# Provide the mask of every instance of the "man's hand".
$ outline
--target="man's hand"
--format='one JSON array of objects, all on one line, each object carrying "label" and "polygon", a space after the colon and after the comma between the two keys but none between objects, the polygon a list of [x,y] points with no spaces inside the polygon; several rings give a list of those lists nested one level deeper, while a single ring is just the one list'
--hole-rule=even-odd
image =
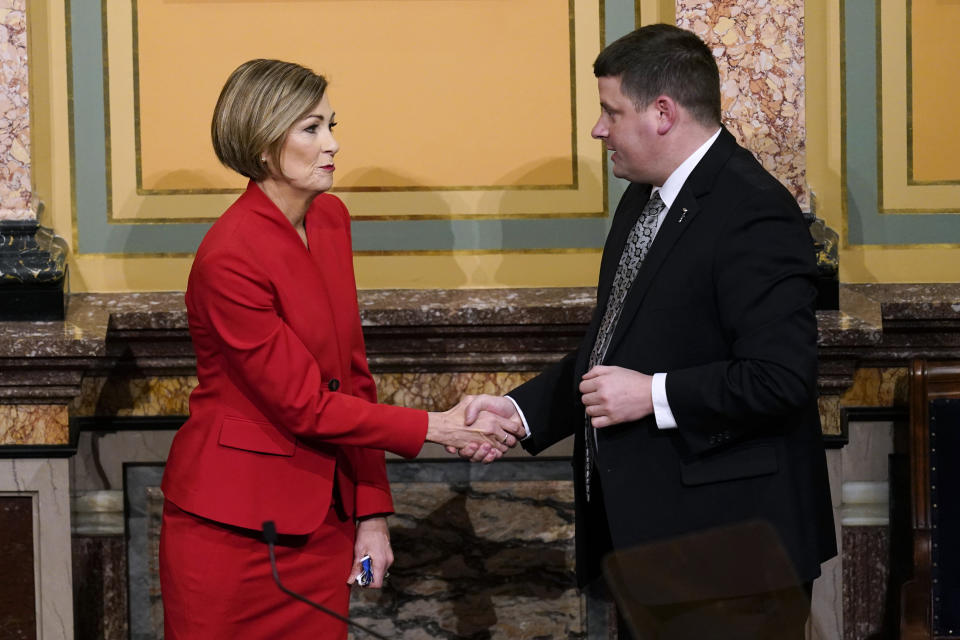
[{"label": "man's hand", "polygon": [[[473,413],[469,422],[465,416],[465,411],[469,403],[473,400],[473,396],[467,396],[457,405],[444,413],[430,413],[426,440],[444,445],[448,452],[457,453],[474,461],[488,463],[498,458],[509,448],[515,445],[517,440],[515,422],[496,413],[486,412],[479,416]],[[520,434],[524,433],[521,423]]]},{"label": "man's hand", "polygon": [[388,570],[394,560],[386,518],[382,517],[374,517],[360,522],[357,526],[354,554],[354,562],[347,583],[354,584],[358,575],[362,572],[360,561],[365,554],[370,556],[373,581],[369,586],[373,588],[381,588]]},{"label": "man's hand", "polygon": [[[465,407],[464,419],[467,425],[473,425],[489,419],[495,419],[511,436],[504,443],[513,448],[518,441],[527,435],[521,419],[514,404],[507,397],[483,394],[478,396],[466,396],[460,401]],[[457,454],[464,458],[477,461],[482,452],[476,445],[471,445],[458,449],[447,446],[447,451],[452,454]]]},{"label": "man's hand", "polygon": [[599,428],[640,419],[653,413],[652,390],[652,377],[626,368],[597,365],[584,375],[579,387],[586,410],[586,414],[591,417],[592,427]]}]

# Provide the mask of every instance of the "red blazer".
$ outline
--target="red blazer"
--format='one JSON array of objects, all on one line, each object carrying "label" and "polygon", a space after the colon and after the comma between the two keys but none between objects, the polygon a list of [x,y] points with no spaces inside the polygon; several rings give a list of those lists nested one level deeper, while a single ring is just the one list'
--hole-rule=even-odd
[{"label": "red blazer", "polygon": [[162,486],[165,497],[186,511],[227,524],[259,529],[263,520],[274,520],[280,533],[303,534],[315,530],[328,514],[335,478],[348,514],[359,516],[393,512],[382,449],[412,458],[419,452],[426,434],[427,415],[424,411],[376,404],[376,389],[366,362],[355,288],[348,212],[338,197],[318,195],[305,217],[309,251],[287,219],[253,181],[245,192],[212,227],[200,245],[189,277],[186,299],[190,331],[197,358],[198,386],[190,397],[190,418],[176,435],[166,465]]}]

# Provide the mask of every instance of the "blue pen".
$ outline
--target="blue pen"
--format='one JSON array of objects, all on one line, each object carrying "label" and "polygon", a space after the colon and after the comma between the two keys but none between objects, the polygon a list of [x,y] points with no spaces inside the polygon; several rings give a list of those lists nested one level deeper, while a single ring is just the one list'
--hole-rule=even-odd
[{"label": "blue pen", "polygon": [[373,579],[371,564],[371,559],[369,555],[365,555],[360,559],[361,568],[361,572],[357,577],[357,584],[362,587],[367,587],[372,583]]}]

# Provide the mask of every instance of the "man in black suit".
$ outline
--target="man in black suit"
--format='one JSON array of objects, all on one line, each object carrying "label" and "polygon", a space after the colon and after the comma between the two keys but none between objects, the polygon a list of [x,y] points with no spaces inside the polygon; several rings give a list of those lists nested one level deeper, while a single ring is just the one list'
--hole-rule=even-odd
[{"label": "man in black suit", "polygon": [[[599,577],[603,554],[681,539],[688,546],[678,556],[696,555],[697,533],[760,522],[769,529],[806,594],[804,614],[768,637],[787,638],[800,634],[809,610],[810,585],[837,550],[817,402],[816,270],[812,240],[793,196],[720,126],[719,72],[709,48],[692,33],[663,23],[642,28],[610,44],[594,62],[602,112],[592,132],[612,152],[613,174],[631,181],[618,206],[603,251],[594,316],[579,350],[504,397],[477,396],[467,410],[467,421],[486,409],[523,423],[529,434],[521,443],[533,455],[573,434],[577,511],[577,570],[581,586]],[[775,582],[746,605],[742,586],[706,585],[694,574],[688,602],[652,602],[653,617],[682,617],[700,611],[771,611],[763,597],[784,585]],[[731,547],[708,550],[719,561],[736,551]],[[741,571],[759,576],[765,569],[747,561]]]}]

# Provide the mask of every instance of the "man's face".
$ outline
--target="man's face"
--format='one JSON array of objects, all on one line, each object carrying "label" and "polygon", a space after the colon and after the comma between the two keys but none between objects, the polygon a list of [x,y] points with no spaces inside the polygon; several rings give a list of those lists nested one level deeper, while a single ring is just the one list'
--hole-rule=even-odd
[{"label": "man's face", "polygon": [[655,101],[638,112],[631,100],[621,92],[619,77],[599,77],[598,83],[601,114],[591,133],[592,137],[603,140],[607,149],[612,152],[613,172],[615,176],[639,183],[649,183],[660,187],[663,181],[658,177],[659,139],[657,132],[659,117]]}]

